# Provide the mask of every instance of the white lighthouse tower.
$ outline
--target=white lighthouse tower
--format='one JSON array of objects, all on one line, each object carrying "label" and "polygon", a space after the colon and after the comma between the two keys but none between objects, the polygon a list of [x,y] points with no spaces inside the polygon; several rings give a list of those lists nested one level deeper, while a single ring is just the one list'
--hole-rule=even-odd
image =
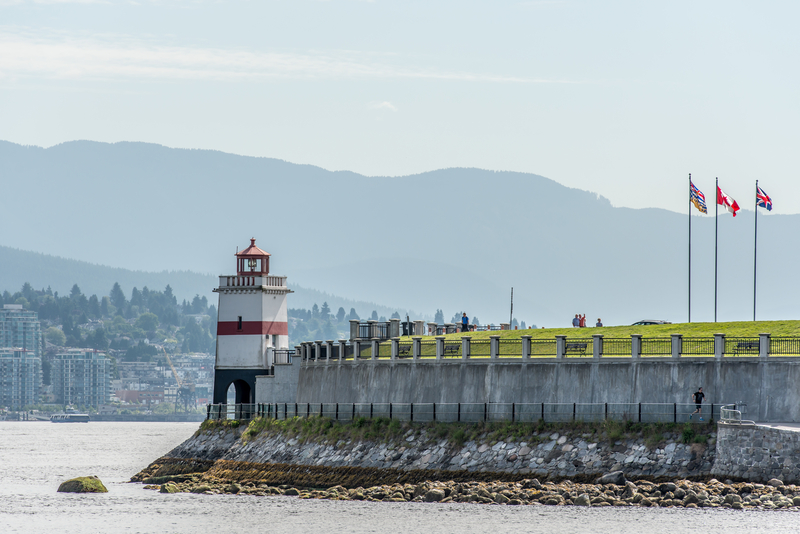
[{"label": "white lighthouse tower", "polygon": [[236,403],[254,403],[256,376],[269,374],[273,364],[271,360],[272,349],[288,348],[287,294],[291,292],[286,285],[286,276],[269,275],[270,254],[257,247],[253,237],[249,247],[236,253],[237,263],[236,275],[219,277],[219,287],[213,290],[219,294],[216,356],[213,403],[218,404],[226,403],[228,387],[232,384],[236,387]]}]

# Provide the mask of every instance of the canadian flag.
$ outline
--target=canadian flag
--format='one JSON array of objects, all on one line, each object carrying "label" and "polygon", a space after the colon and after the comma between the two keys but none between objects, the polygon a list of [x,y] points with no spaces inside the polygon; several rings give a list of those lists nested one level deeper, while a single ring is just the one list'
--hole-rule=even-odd
[{"label": "canadian flag", "polygon": [[737,212],[740,208],[737,202],[732,198],[727,195],[717,186],[717,204],[724,206],[735,217]]}]

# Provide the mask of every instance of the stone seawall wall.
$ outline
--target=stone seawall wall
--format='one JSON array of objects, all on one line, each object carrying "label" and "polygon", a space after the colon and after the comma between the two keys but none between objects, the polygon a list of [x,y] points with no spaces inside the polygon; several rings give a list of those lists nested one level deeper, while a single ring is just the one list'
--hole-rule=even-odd
[{"label": "stone seawall wall", "polygon": [[715,476],[737,478],[754,481],[765,481],[777,478],[787,484],[800,482],[800,431],[784,430],[762,426],[738,426],[719,424],[715,460],[711,473]]},{"label": "stone seawall wall", "polygon": [[265,432],[247,441],[242,440],[240,432],[225,427],[200,432],[167,454],[165,458],[242,462],[250,464],[287,464],[312,466],[393,469],[405,471],[422,470],[442,470],[442,479],[447,480],[447,472],[504,473],[520,478],[529,475],[545,479],[586,478],[621,470],[629,477],[677,478],[709,476],[714,459],[714,446],[697,444],[687,445],[680,442],[678,433],[666,433],[660,443],[648,446],[642,438],[621,439],[616,441],[598,440],[596,434],[541,432],[520,440],[510,439],[494,442],[487,437],[459,445],[437,438],[425,429],[411,429],[395,442],[385,443],[366,441],[323,443],[311,440],[306,442],[277,433]]},{"label": "stone seawall wall", "polygon": [[[295,403],[386,403],[493,403],[691,403],[691,393],[703,386],[707,403],[748,403],[748,417],[759,421],[800,422],[800,391],[793,386],[800,381],[800,358],[757,358],[743,357],[722,359],[702,358],[586,358],[514,360],[427,360],[415,362],[409,360],[309,363],[301,367]],[[262,402],[286,402],[264,398]],[[769,394],[780,390],[781,395]]]}]

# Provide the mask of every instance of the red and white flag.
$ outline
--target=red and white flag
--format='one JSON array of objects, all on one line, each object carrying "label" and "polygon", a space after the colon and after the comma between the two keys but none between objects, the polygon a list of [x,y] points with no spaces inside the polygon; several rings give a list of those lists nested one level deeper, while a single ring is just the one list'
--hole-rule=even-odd
[{"label": "red and white flag", "polygon": [[727,195],[717,186],[717,204],[724,206],[735,218],[737,212],[740,208],[737,202],[732,198]]}]

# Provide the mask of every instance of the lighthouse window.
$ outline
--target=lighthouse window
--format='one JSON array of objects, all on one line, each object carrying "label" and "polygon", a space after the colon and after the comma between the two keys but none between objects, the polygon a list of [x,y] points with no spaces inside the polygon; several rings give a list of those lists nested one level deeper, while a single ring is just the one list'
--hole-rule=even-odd
[{"label": "lighthouse window", "polygon": [[239,316],[238,319],[238,330],[242,330],[242,316]]}]

